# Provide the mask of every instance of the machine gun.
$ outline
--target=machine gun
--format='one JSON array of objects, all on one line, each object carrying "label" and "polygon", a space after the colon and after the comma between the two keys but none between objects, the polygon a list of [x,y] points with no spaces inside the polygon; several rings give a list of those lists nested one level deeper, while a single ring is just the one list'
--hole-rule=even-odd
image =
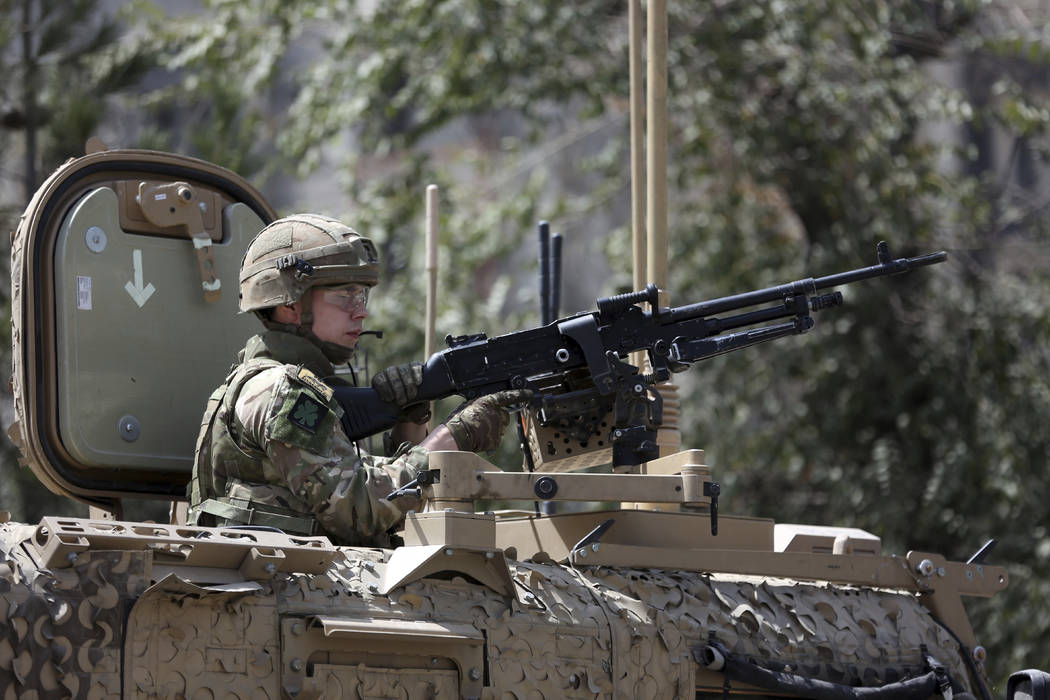
[{"label": "machine gun", "polygon": [[[825,290],[866,279],[908,272],[914,268],[944,262],[946,251],[910,258],[893,259],[885,242],[877,244],[877,265],[672,308],[659,307],[657,286],[649,284],[645,290],[597,300],[597,311],[576,314],[542,326],[490,338],[482,334],[446,338],[448,349],[434,353],[424,365],[419,401],[429,401],[457,394],[467,399],[507,389],[530,389],[535,394],[530,406],[539,425],[559,425],[583,439],[595,433],[594,417],[611,415],[605,440],[612,445],[613,466],[641,464],[659,456],[655,437],[663,415],[662,399],[655,386],[695,362],[790,335],[803,334],[815,325],[811,314],[842,304],[842,292]],[[399,412],[396,406],[383,402],[372,388],[335,387],[335,396],[345,411],[341,421],[350,439],[357,439],[394,426]],[[632,352],[646,350],[652,372],[643,374],[624,359]]]}]

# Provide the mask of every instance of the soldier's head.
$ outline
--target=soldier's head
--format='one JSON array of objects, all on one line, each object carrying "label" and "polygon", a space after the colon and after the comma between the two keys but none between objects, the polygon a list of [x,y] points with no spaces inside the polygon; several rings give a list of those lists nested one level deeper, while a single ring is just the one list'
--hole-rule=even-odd
[{"label": "soldier's head", "polygon": [[332,362],[342,362],[348,359],[361,333],[369,289],[378,282],[378,255],[373,242],[337,220],[315,214],[298,214],[274,221],[260,232],[249,246],[242,261],[240,276],[240,311],[256,313],[267,327],[294,332],[316,344]]}]

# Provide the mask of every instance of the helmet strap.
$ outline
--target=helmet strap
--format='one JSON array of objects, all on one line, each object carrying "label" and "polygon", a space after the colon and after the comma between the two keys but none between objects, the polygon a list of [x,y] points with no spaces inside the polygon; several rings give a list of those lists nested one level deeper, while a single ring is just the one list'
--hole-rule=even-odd
[{"label": "helmet strap", "polygon": [[313,317],[312,308],[313,290],[308,287],[299,299],[301,310],[299,321],[300,328],[305,328],[312,334]]}]

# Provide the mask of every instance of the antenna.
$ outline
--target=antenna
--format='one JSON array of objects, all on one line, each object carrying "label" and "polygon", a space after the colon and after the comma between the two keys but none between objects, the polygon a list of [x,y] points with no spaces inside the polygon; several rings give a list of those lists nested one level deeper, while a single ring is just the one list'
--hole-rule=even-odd
[{"label": "antenna", "polygon": [[548,221],[541,221],[538,225],[538,244],[539,248],[538,263],[539,299],[540,305],[541,325],[546,325],[555,319],[549,318],[550,308],[550,229]]}]

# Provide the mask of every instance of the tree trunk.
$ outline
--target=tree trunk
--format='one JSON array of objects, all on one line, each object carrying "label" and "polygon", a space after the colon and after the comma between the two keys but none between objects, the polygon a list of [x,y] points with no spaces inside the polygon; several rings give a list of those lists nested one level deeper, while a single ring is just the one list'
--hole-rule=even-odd
[{"label": "tree trunk", "polygon": [[23,0],[22,16],[23,103],[25,143],[25,164],[23,176],[24,194],[25,202],[29,201],[37,185],[36,163],[37,159],[37,116],[36,111],[37,67],[32,45],[33,23],[33,0]]}]

